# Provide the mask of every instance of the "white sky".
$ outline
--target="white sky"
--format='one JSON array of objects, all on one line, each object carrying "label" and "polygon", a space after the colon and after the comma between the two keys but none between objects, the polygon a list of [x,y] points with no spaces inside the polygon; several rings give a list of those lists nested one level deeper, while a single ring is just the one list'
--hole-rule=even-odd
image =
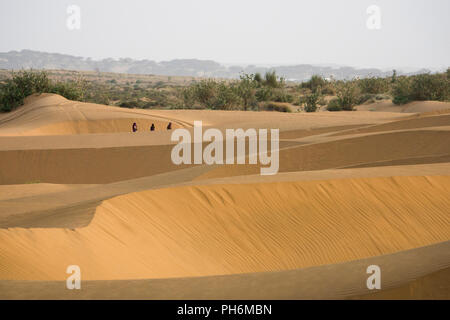
[{"label": "white sky", "polygon": [[[417,67],[440,68],[450,66],[450,0],[444,0],[212,0],[25,0],[0,0],[0,52],[25,49],[62,53],[94,58],[127,57],[136,59],[167,60],[183,58],[209,59],[224,63],[249,64],[335,64],[365,67]],[[77,4],[81,9],[81,29],[71,31],[66,27],[67,5]],[[370,30],[366,27],[367,7],[374,4],[381,8],[381,30]]]}]

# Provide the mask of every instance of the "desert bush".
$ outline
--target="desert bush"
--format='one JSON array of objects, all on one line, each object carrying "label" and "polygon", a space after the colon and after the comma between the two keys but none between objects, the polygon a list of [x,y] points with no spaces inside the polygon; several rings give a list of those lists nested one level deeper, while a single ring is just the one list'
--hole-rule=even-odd
[{"label": "desert bush", "polygon": [[336,92],[332,84],[330,83],[327,84],[323,87],[322,87],[321,91],[322,95],[335,95],[336,93]]},{"label": "desert bush", "polygon": [[0,87],[0,111],[7,112],[12,110],[23,104],[24,98],[32,94],[37,93],[48,92],[50,87],[50,81],[46,73],[42,71],[32,71],[34,70],[26,71],[16,72],[12,72],[11,77],[5,80]]},{"label": "desert bush", "polygon": [[208,80],[202,80],[194,85],[194,92],[196,101],[198,101],[203,107],[208,108],[213,108],[214,106],[216,95],[217,89],[217,85],[216,81],[211,79],[206,79]]},{"label": "desert bush", "polygon": [[159,81],[157,82],[153,85],[154,90],[155,89],[159,89],[167,87],[166,86],[166,85],[163,81]]},{"label": "desert bush", "polygon": [[109,105],[111,104],[111,100],[109,99],[107,95],[103,94],[101,94],[97,96],[94,102],[98,104]]},{"label": "desert bush", "polygon": [[391,77],[391,81],[390,79],[391,84],[395,83],[397,79],[397,72],[394,68],[393,73]]},{"label": "desert bush", "polygon": [[236,90],[235,86],[229,85],[222,82],[216,87],[217,91],[215,99],[213,109],[219,109],[228,110],[236,108],[240,104],[240,99]]},{"label": "desert bush", "polygon": [[398,77],[395,82],[392,89],[393,101],[394,104],[401,105],[409,102],[413,100],[412,93],[411,78],[403,77]]},{"label": "desert bush", "polygon": [[253,78],[255,82],[256,81],[259,85],[262,85],[263,84],[263,80],[261,75],[260,73],[256,73]]},{"label": "desert bush", "polygon": [[316,88],[318,89],[314,92],[310,94],[305,97],[305,106],[304,110],[307,112],[316,112],[317,110],[317,105],[320,98],[321,97],[319,88]]},{"label": "desert bush", "polygon": [[310,80],[306,81],[301,83],[300,87],[303,88],[307,88],[311,90],[312,91],[316,91],[319,87],[323,88],[327,85],[327,81],[322,77],[319,75],[313,75]]},{"label": "desert bush", "polygon": [[359,96],[357,104],[360,105],[360,104],[369,103],[373,103],[377,100],[375,100],[375,96],[374,94],[370,94],[366,93]]},{"label": "desert bush", "polygon": [[137,100],[127,100],[129,101],[124,101],[119,104],[120,107],[127,108],[131,108],[129,109],[136,108],[143,108],[144,104],[144,102]]},{"label": "desert bush", "polygon": [[181,89],[179,94],[181,97],[182,103],[182,107],[187,108],[193,108],[196,102],[196,98],[194,88],[193,86],[188,86],[190,87],[183,88]]},{"label": "desert bush", "polygon": [[35,93],[54,93],[59,94],[68,99],[75,100],[82,100],[84,96],[84,84],[82,81],[60,82],[52,82],[48,77],[48,73],[44,71],[25,70],[18,72],[12,72],[11,77],[5,80],[0,86],[0,111],[5,112],[13,110],[23,104],[25,97]]},{"label": "desert bush", "polygon": [[326,100],[323,96],[321,96],[318,101],[317,104],[321,105],[319,106],[323,106],[327,105],[327,101]]},{"label": "desert bush", "polygon": [[450,94],[450,83],[447,78],[444,74],[422,74],[413,77],[411,87],[412,95],[412,99],[420,101],[427,100],[432,100],[443,101],[448,99]]},{"label": "desert bush", "polygon": [[428,100],[445,101],[450,98],[450,81],[446,74],[422,74],[410,77],[398,77],[392,89],[393,101],[396,104],[404,104],[413,101],[421,101]]},{"label": "desert bush", "polygon": [[388,94],[376,94],[375,96],[375,100],[384,100],[391,99],[391,96]]},{"label": "desert bush", "polygon": [[366,94],[361,94],[358,99],[358,105],[363,104],[374,103],[377,101],[389,99],[391,99],[391,97],[389,95],[385,94],[372,94],[364,93]]},{"label": "desert bush", "polygon": [[228,84],[224,82],[218,82],[209,78],[208,80],[203,80],[181,90],[181,96],[183,103],[183,107],[192,108],[198,105],[202,106],[203,108],[214,109],[235,109],[241,103],[240,92],[235,84]]},{"label": "desert bush", "polygon": [[358,80],[359,87],[361,91],[361,93],[366,94],[379,94],[384,93],[388,91],[389,87],[387,79],[383,78],[375,77],[369,77],[371,78],[366,78]]},{"label": "desert bush", "polygon": [[177,98],[176,93],[173,94],[166,91],[155,89],[149,89],[142,92],[141,97],[142,98],[147,101],[145,105],[145,108],[156,107],[154,106],[166,107],[170,106],[171,102],[178,101],[178,96]]},{"label": "desert bush", "polygon": [[360,91],[355,81],[342,81],[337,84],[336,88],[336,92],[339,105],[341,106],[342,110],[353,111],[355,105],[357,105],[360,94]]},{"label": "desert bush", "polygon": [[328,102],[327,109],[329,111],[342,111],[342,107],[338,98],[333,98]]},{"label": "desert bush", "polygon": [[255,96],[258,102],[268,101],[272,100],[273,94],[273,89],[269,87],[262,86],[257,89],[255,93]]},{"label": "desert bush", "polygon": [[294,99],[294,97],[290,94],[285,91],[287,90],[281,89],[277,89],[273,90],[271,95],[270,100],[277,102],[292,103]]},{"label": "desert bush", "polygon": [[[284,86],[284,80],[283,78],[279,78],[276,74],[276,71],[271,71],[273,72],[266,72],[265,74],[265,78],[263,82],[264,85],[273,88],[280,88]],[[256,80],[255,76],[252,80]]]},{"label": "desert bush", "polygon": [[292,111],[289,105],[285,103],[268,102],[264,102],[260,107],[259,110],[266,111],[289,112],[288,113],[292,112]]},{"label": "desert bush", "polygon": [[242,74],[236,88],[237,95],[240,97],[244,110],[248,110],[248,109],[257,105],[256,90],[257,84],[254,80],[254,75]]},{"label": "desert bush", "polygon": [[84,99],[86,88],[85,82],[82,80],[78,80],[76,81],[51,83],[48,92],[58,94],[70,100],[82,101]]}]

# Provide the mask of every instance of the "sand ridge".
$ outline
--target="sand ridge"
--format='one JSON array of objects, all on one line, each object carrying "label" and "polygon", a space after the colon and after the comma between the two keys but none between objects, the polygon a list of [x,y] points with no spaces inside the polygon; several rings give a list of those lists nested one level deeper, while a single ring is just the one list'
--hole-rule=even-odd
[{"label": "sand ridge", "polygon": [[[285,270],[341,262],[401,251],[448,240],[450,236],[448,209],[450,204],[446,187],[450,181],[448,176],[412,177],[371,178],[239,185],[222,185],[182,187],[132,193],[105,201],[97,208],[94,218],[87,227],[75,229],[30,229],[14,228],[0,231],[2,261],[15,262],[7,268],[0,267],[1,279],[56,280],[65,278],[65,266],[73,259],[85,270],[85,278],[91,280],[182,277]],[[24,260],[34,263],[24,264]]]},{"label": "sand ridge", "polygon": [[[382,265],[388,272],[387,287],[381,297],[406,297],[405,288],[417,288],[421,297],[446,296],[442,291],[429,293],[428,279],[445,279],[450,262],[444,252],[449,240],[450,132],[449,103],[415,102],[398,108],[385,102],[372,106],[360,106],[356,112],[291,113],[196,110],[137,110],[70,101],[54,94],[27,97],[25,105],[8,114],[0,115],[0,269],[0,288],[6,298],[25,297],[24,292],[30,289],[34,297],[50,297],[59,292],[57,288],[67,277],[66,266],[72,264],[81,265],[84,279],[92,290],[86,297],[134,297],[127,288],[134,288],[138,298],[171,297],[164,289],[159,297],[141,287],[146,283],[176,290],[172,297],[196,298],[274,298],[367,297],[361,279],[367,276],[330,276],[326,270],[357,269],[367,261],[391,261]],[[259,176],[259,166],[243,165],[217,166],[176,166],[170,162],[171,133],[163,129],[168,123],[191,130],[194,120],[201,120],[206,128],[280,128],[280,174],[270,177]],[[155,122],[162,129],[152,133],[142,130],[134,134],[129,132],[133,121],[142,129]],[[339,285],[327,292],[320,281],[326,277]],[[413,270],[406,261],[420,262],[425,257],[429,263]],[[204,291],[181,289],[188,283],[199,285]],[[293,288],[292,283],[301,283],[310,293]],[[110,296],[106,292],[110,287],[123,288]],[[419,284],[414,282],[415,277],[422,279]]]}]

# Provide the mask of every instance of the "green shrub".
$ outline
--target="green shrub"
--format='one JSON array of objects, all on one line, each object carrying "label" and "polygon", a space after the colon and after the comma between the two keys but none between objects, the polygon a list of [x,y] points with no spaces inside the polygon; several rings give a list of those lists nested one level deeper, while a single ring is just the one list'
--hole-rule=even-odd
[{"label": "green shrub", "polygon": [[391,97],[387,94],[378,94],[376,95],[375,96],[375,100],[384,100],[391,99]]},{"label": "green shrub", "polygon": [[255,82],[256,81],[259,85],[263,84],[263,80],[261,75],[260,73],[256,73],[253,78]]},{"label": "green shrub", "polygon": [[195,91],[193,86],[188,86],[190,87],[183,88],[180,93],[182,101],[182,107],[187,108],[193,108],[196,102],[196,98]]},{"label": "green shrub", "polygon": [[374,103],[375,101],[375,94],[370,94],[366,93],[359,96],[357,104],[360,105],[360,104],[369,103]]},{"label": "green shrub", "polygon": [[372,77],[368,78],[360,79],[358,82],[361,93],[366,94],[379,94],[387,92],[389,88],[387,79],[383,78],[375,77]]},{"label": "green shrub", "polygon": [[336,92],[332,84],[328,84],[323,87],[322,86],[321,93],[324,95],[335,95],[336,93]]},{"label": "green shrub", "polygon": [[374,103],[377,101],[389,99],[391,98],[389,95],[385,94],[370,94],[366,93],[359,96],[358,103],[357,103],[358,105],[363,104]]},{"label": "green shrub", "polygon": [[320,97],[317,103],[321,106],[323,106],[327,105],[326,99],[324,97]]},{"label": "green shrub", "polygon": [[322,77],[318,75],[313,75],[310,80],[301,83],[300,87],[303,88],[307,88],[311,90],[312,91],[316,91],[319,87],[323,88],[327,85],[327,81]]},{"label": "green shrub", "polygon": [[270,100],[277,102],[292,103],[294,99],[294,98],[291,94],[287,93],[284,89],[276,89],[272,91],[271,99]]},{"label": "green shrub", "polygon": [[258,88],[255,93],[256,98],[258,102],[269,101],[274,99],[272,99],[273,95],[273,90],[272,88],[263,86],[263,87]]},{"label": "green shrub", "polygon": [[226,110],[233,109],[239,105],[240,99],[234,86],[228,85],[222,82],[223,83],[218,84],[217,89],[216,95],[213,108],[218,109]]},{"label": "green shrub", "polygon": [[256,90],[257,84],[254,80],[254,75],[242,74],[236,88],[236,91],[241,100],[244,110],[248,110],[250,107],[254,107],[257,105]]},{"label": "green shrub", "polygon": [[3,84],[0,87],[0,111],[7,112],[13,110],[23,104],[25,98],[30,95],[36,93],[48,92],[50,87],[50,80],[49,80],[46,72],[40,71],[32,71],[34,70],[26,71],[25,70],[16,73],[12,72],[11,78],[5,80]]},{"label": "green shrub", "polygon": [[141,101],[137,100],[128,100],[130,101],[125,101],[120,103],[119,106],[125,108],[131,108],[129,109],[136,108],[141,108],[143,107],[143,103]]},{"label": "green shrub", "polygon": [[355,81],[342,81],[337,85],[336,92],[339,105],[342,107],[342,110],[353,111],[359,100],[360,92],[358,87]]},{"label": "green shrub", "polygon": [[394,68],[393,73],[391,77],[391,81],[390,79],[391,84],[395,83],[397,80],[397,72]]},{"label": "green shrub", "polygon": [[288,104],[283,103],[269,102],[265,102],[260,108],[260,110],[268,111],[287,112],[289,113],[292,112],[292,111]]},{"label": "green shrub", "polygon": [[[277,76],[275,71],[271,71],[273,72],[266,72],[265,74],[265,78],[263,84],[266,86],[273,88],[279,88],[284,86],[284,79]],[[253,79],[256,80],[255,76]]]},{"label": "green shrub", "polygon": [[50,85],[48,92],[58,94],[70,100],[82,101],[84,98],[85,92],[85,88],[84,83],[80,82],[57,82],[55,83]]},{"label": "green shrub", "polygon": [[412,84],[411,78],[403,77],[398,77],[395,82],[392,89],[393,101],[394,104],[399,105],[405,104],[409,102],[413,99],[411,82]]},{"label": "green shrub", "polygon": [[317,110],[317,105],[320,98],[320,90],[316,90],[316,91],[310,94],[305,97],[305,106],[304,110],[307,112],[316,112]]},{"label": "green shrub", "polygon": [[73,100],[82,100],[84,96],[84,84],[82,81],[68,82],[52,82],[45,71],[24,70],[19,72],[12,72],[11,77],[5,80],[0,86],[0,111],[5,112],[11,111],[23,104],[25,98],[32,94],[39,93],[54,93],[59,94],[68,99]]},{"label": "green shrub", "polygon": [[209,108],[213,109],[216,96],[217,88],[217,84],[215,80],[211,79],[206,79],[208,80],[202,80],[194,85],[194,88],[195,98],[203,107],[208,108]]},{"label": "green shrub", "polygon": [[333,98],[328,102],[327,109],[329,111],[341,111],[343,110],[341,104],[340,106],[340,102],[338,98]]},{"label": "green shrub", "polygon": [[392,89],[393,101],[394,103],[399,105],[407,103],[411,101],[422,101],[426,100],[447,101],[450,97],[450,81],[446,74],[422,74],[411,77],[398,77]]},{"label": "green shrub", "polygon": [[432,100],[443,101],[449,98],[450,89],[449,82],[447,78],[444,74],[422,74],[414,77],[411,85],[412,97],[413,100],[423,101],[424,100]]}]

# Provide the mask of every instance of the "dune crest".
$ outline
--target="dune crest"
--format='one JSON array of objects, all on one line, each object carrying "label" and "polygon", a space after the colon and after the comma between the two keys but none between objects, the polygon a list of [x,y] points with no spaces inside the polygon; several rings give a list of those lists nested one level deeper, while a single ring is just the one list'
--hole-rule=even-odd
[{"label": "dune crest", "polygon": [[[449,215],[450,118],[446,103],[415,102],[398,108],[381,103],[374,111],[294,113],[195,110],[148,110],[128,109],[71,101],[51,93],[27,98],[24,106],[8,114],[0,114],[0,295],[8,298],[25,297],[43,298],[47,297],[180,298],[281,298],[366,297],[366,263],[381,263],[388,296],[413,288],[421,288],[418,296],[442,296],[442,290],[434,286],[432,294],[426,293],[428,275],[448,269],[450,261],[445,253],[450,241]],[[280,172],[274,176],[259,176],[260,165],[175,165],[170,157],[173,146],[169,130],[158,130],[171,121],[174,128],[183,127],[191,130],[195,120],[201,120],[206,128],[246,128],[280,129]],[[66,270],[69,265],[81,266],[84,291],[67,293],[63,284],[67,278]],[[132,121],[141,129],[135,134],[130,133]],[[150,123],[155,123],[158,132],[149,132]],[[412,284],[417,277],[422,277],[420,284]],[[332,291],[324,278],[333,283]]]},{"label": "dune crest", "polygon": [[411,177],[369,178],[316,181],[180,187],[132,193],[104,201],[98,208],[92,222],[86,228],[68,229],[14,228],[0,230],[0,279],[28,280],[61,280],[66,278],[65,269],[70,264],[80,265],[85,280],[100,280],[184,277],[285,270],[355,260],[399,251],[450,240],[448,208],[450,204],[447,187],[450,182],[450,176]]},{"label": "dune crest", "polygon": [[[16,110],[6,115],[0,115],[0,136],[35,136],[58,135],[86,134],[99,133],[111,133],[132,132],[131,127],[134,121],[137,123],[139,131],[149,132],[151,124],[155,124],[155,131],[162,131],[166,129],[171,119],[155,115],[148,111],[135,109],[129,109],[110,106],[72,101],[66,99],[56,94],[42,94],[40,95],[33,95],[25,99],[25,104]],[[186,126],[183,122],[174,120],[172,127],[177,128]]]}]

